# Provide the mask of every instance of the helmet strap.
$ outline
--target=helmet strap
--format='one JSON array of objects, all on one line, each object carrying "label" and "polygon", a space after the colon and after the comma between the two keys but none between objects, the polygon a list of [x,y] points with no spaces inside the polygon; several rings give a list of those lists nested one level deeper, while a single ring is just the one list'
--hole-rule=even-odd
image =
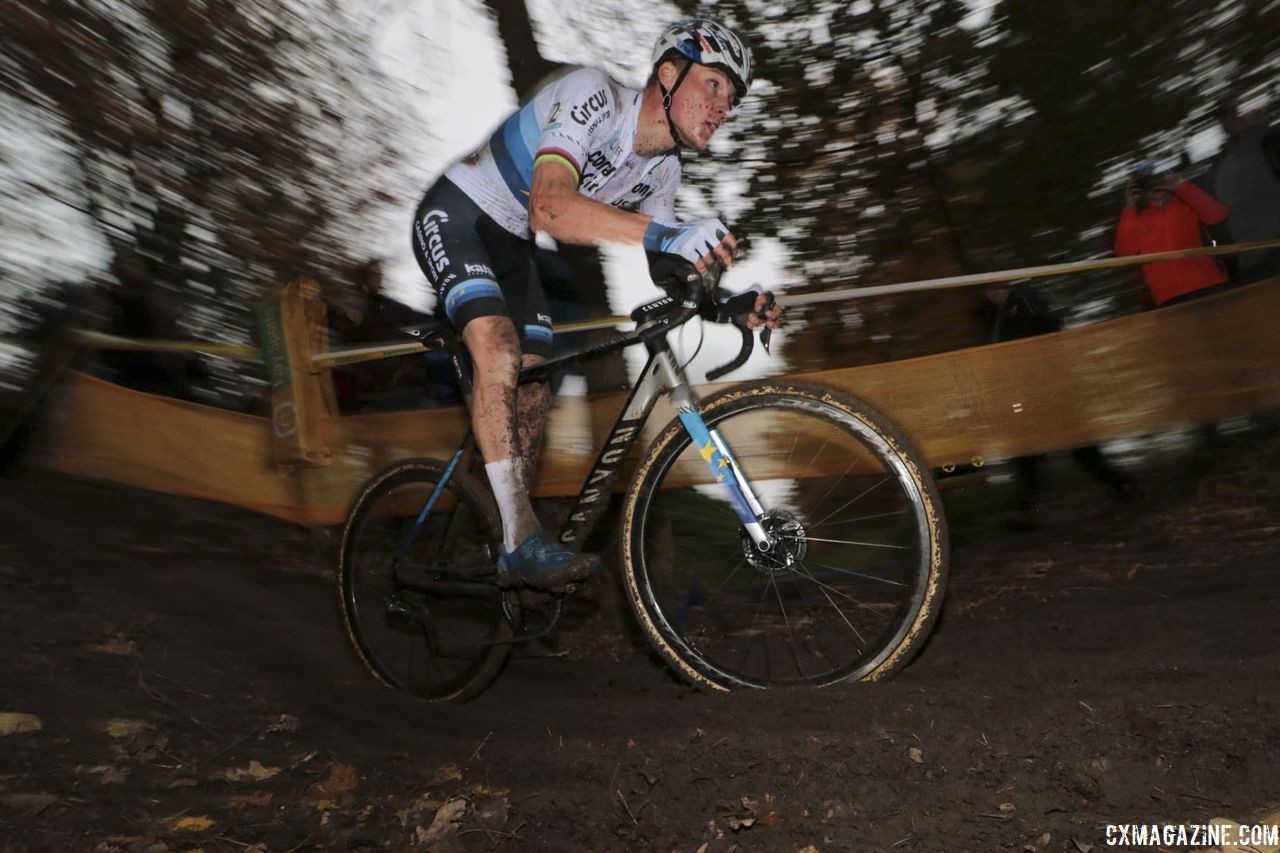
[{"label": "helmet strap", "polygon": [[680,149],[686,145],[671,116],[671,110],[673,96],[685,78],[693,64],[691,60],[684,65],[669,91],[659,79],[658,83],[659,88],[663,95],[662,105],[676,149]]}]

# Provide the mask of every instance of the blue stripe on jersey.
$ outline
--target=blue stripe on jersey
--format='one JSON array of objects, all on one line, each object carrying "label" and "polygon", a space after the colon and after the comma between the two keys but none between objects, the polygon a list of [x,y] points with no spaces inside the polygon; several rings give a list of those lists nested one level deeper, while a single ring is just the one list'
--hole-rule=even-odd
[{"label": "blue stripe on jersey", "polygon": [[491,139],[491,148],[497,168],[507,186],[522,207],[527,207],[535,154],[541,137],[540,129],[537,122],[535,102],[531,101],[520,110],[511,116],[496,130]]},{"label": "blue stripe on jersey", "polygon": [[497,283],[491,279],[473,278],[456,283],[449,288],[446,294],[446,314],[451,323],[455,321],[456,312],[466,303],[476,299],[487,298],[496,298],[502,301],[503,297],[501,289]]},{"label": "blue stripe on jersey", "polygon": [[527,325],[523,327],[526,339],[538,341],[549,344],[553,341],[553,334],[552,330],[544,326],[538,325]]}]

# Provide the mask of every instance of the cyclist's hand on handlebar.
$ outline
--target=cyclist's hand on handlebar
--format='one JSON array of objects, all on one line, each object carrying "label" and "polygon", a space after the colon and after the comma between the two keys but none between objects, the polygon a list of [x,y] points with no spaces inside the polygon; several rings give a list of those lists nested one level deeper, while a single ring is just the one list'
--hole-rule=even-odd
[{"label": "cyclist's hand on handlebar", "polygon": [[648,251],[674,254],[693,264],[699,273],[704,273],[712,263],[717,262],[726,268],[732,265],[737,249],[737,239],[719,219],[703,219],[681,224],[662,223],[655,219],[647,227],[644,237],[644,246]]},{"label": "cyclist's hand on handlebar", "polygon": [[756,297],[754,309],[746,318],[747,328],[753,330],[763,326],[769,329],[779,329],[783,308],[775,302],[772,292],[763,292]]}]

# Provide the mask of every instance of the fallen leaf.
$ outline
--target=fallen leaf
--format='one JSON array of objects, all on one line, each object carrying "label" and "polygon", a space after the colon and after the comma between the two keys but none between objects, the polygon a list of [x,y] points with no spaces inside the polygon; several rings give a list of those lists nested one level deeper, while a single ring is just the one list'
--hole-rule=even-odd
[{"label": "fallen leaf", "polygon": [[58,800],[55,795],[44,793],[9,793],[0,795],[0,803],[7,807],[26,812],[38,813]]},{"label": "fallen leaf", "polygon": [[202,832],[209,829],[214,825],[214,821],[207,816],[203,815],[182,817],[173,823],[173,828],[176,830],[194,832]]},{"label": "fallen leaf", "polygon": [[308,790],[304,800],[311,803],[337,801],[347,796],[358,787],[358,776],[353,766],[337,763],[330,765],[328,778],[313,785]]},{"label": "fallen leaf", "polygon": [[151,724],[141,720],[121,719],[112,719],[103,724],[103,732],[114,738],[124,738],[134,736],[153,729]]},{"label": "fallen leaf", "polygon": [[159,838],[148,836],[112,835],[106,838],[106,843],[112,845],[139,846],[147,847],[159,843]]},{"label": "fallen leaf", "polygon": [[228,798],[228,803],[232,808],[245,807],[262,807],[270,804],[273,798],[272,792],[263,790],[253,791],[254,792],[233,794]]},{"label": "fallen leaf", "polygon": [[417,815],[423,815],[436,812],[444,803],[435,799],[425,793],[404,809],[396,812],[402,826],[407,826],[410,817]]},{"label": "fallen leaf", "polygon": [[742,818],[730,817],[727,822],[730,829],[735,832],[745,829],[748,829],[755,825],[757,819],[753,816]]},{"label": "fallen leaf", "polygon": [[1037,846],[1042,848],[1047,846],[1051,840],[1051,833],[1045,831],[1037,840]]},{"label": "fallen leaf", "polygon": [[909,748],[908,753],[910,760],[916,763],[924,763],[923,754],[921,749],[913,746]]},{"label": "fallen leaf", "polygon": [[427,844],[439,839],[456,830],[467,808],[467,801],[458,797],[445,803],[436,813],[430,826],[425,829],[419,825],[416,829],[415,834],[419,843]]},{"label": "fallen leaf", "polygon": [[1007,814],[1007,813],[1011,813],[1016,810],[1014,804],[1007,802],[1001,803],[997,806],[999,812]]},{"label": "fallen leaf", "polygon": [[478,803],[472,803],[474,818],[483,827],[501,828],[505,825],[510,814],[511,808],[509,800],[505,798],[490,800],[483,800]]},{"label": "fallen leaf", "polygon": [[110,784],[123,784],[126,780],[126,774],[115,768],[107,768],[101,775],[99,780],[101,784],[107,785]]},{"label": "fallen leaf", "polygon": [[1072,843],[1080,853],[1089,853],[1093,849],[1093,845],[1078,840],[1073,838]]},{"label": "fallen leaf", "polygon": [[27,733],[38,731],[43,728],[40,718],[31,714],[12,712],[0,712],[0,735],[9,735]]},{"label": "fallen leaf", "polygon": [[280,768],[264,766],[256,760],[251,760],[246,768],[233,768],[224,772],[224,778],[231,782],[237,782],[246,780],[261,781],[272,778],[280,773]]},{"label": "fallen leaf", "polygon": [[759,819],[760,826],[778,826],[784,823],[785,819],[782,815],[775,811],[771,811]]},{"label": "fallen leaf", "polygon": [[281,733],[298,733],[301,729],[300,719],[292,715],[285,714],[281,714],[278,719],[267,725],[259,737],[259,739],[268,734]]},{"label": "fallen leaf", "polygon": [[454,764],[449,764],[440,768],[439,772],[438,781],[459,781],[463,778],[461,770]]},{"label": "fallen leaf", "polygon": [[481,783],[473,783],[465,788],[466,792],[471,795],[490,799],[498,799],[506,796],[511,792],[506,788],[491,788]]},{"label": "fallen leaf", "polygon": [[88,646],[89,650],[100,653],[121,656],[133,656],[136,647],[135,643],[122,634],[116,634],[106,642],[99,644],[92,644]]}]

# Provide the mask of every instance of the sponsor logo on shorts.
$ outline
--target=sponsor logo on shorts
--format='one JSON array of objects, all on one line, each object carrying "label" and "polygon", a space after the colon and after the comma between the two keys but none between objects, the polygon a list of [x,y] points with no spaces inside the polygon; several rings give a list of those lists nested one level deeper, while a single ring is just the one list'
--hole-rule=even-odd
[{"label": "sponsor logo on shorts", "polygon": [[449,265],[449,261],[446,256],[440,231],[440,225],[449,221],[449,215],[441,210],[431,210],[424,215],[417,225],[417,236],[420,249],[427,258],[436,276],[440,276]]},{"label": "sponsor logo on shorts", "polygon": [[465,268],[466,274],[472,276],[482,276],[493,279],[496,277],[489,266],[482,264],[476,264],[466,263]]},{"label": "sponsor logo on shorts", "polygon": [[553,320],[549,315],[541,313],[537,313],[537,323],[550,327],[553,325]]}]

